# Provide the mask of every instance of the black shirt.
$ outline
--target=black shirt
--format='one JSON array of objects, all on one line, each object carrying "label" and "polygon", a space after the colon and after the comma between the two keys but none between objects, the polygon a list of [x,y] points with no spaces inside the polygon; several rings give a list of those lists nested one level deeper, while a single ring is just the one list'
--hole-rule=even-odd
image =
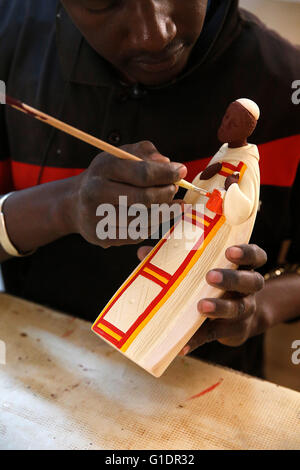
[{"label": "black shirt", "polygon": [[[160,87],[124,86],[110,65],[88,45],[57,0],[0,0],[0,78],[6,82],[8,94],[95,136],[118,145],[150,139],[161,152],[175,161],[185,162],[189,169],[189,179],[201,171],[218,149],[217,130],[225,110],[231,101],[245,96],[259,103],[262,115],[251,141],[259,146],[261,157],[261,206],[252,240],[268,252],[269,260],[265,269],[275,266],[282,241],[288,237],[293,237],[290,255],[295,263],[300,258],[298,218],[294,215],[299,202],[299,183],[293,187],[300,158],[300,107],[292,103],[292,83],[300,77],[300,51],[276,34],[268,30],[251,14],[238,10],[238,1],[215,1],[186,71],[172,83]],[[89,244],[79,236],[73,234],[41,248],[30,258],[9,260],[2,265],[7,292],[89,320],[95,320],[101,309],[137,264],[136,246],[104,249]],[[3,105],[0,109],[0,193],[16,190],[77,174],[87,167],[98,152],[93,148]],[[217,343],[206,345],[198,350],[197,356],[254,374],[262,376],[262,337],[257,337],[238,348],[228,348]]]}]

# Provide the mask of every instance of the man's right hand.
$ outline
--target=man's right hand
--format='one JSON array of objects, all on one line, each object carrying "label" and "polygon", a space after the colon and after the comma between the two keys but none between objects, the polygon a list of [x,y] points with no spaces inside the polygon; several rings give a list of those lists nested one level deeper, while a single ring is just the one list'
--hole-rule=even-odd
[{"label": "man's right hand", "polygon": [[74,231],[81,234],[88,242],[105,247],[139,242],[138,240],[122,239],[100,241],[96,234],[96,227],[100,217],[96,217],[96,210],[99,205],[109,203],[118,208],[120,195],[127,197],[128,206],[138,203],[145,205],[148,209],[153,204],[171,203],[178,189],[175,183],[186,176],[187,170],[185,166],[179,163],[170,163],[169,159],[161,155],[151,142],[146,141],[122,147],[126,151],[142,159],[143,161],[122,160],[105,153],[102,153],[95,157],[90,166],[81,174],[74,178],[75,191],[74,189],[73,217]]},{"label": "man's right hand", "polygon": [[[80,175],[14,192],[4,203],[4,214],[8,235],[13,245],[21,252],[26,253],[48,244],[62,237],[75,233],[82,235],[88,242],[104,247],[134,243],[138,244],[139,240],[99,240],[96,234],[96,227],[100,219],[96,217],[96,210],[100,204],[111,204],[118,206],[120,196],[127,196],[128,205],[132,204],[141,203],[149,207],[153,204],[166,203],[170,204],[177,190],[175,183],[186,176],[187,170],[185,166],[179,163],[170,163],[169,159],[160,154],[151,142],[142,142],[122,147],[128,152],[140,157],[144,161],[121,160],[110,155],[103,153],[94,158],[90,166]],[[0,247],[0,263],[11,257]]]},{"label": "man's right hand", "polygon": [[[89,242],[104,247],[113,246],[139,242],[139,240],[123,239],[101,240],[97,237],[96,228],[100,218],[96,216],[96,210],[100,204],[113,204],[118,210],[119,196],[127,196],[127,205],[141,203],[149,208],[152,204],[171,203],[177,190],[175,183],[186,176],[187,170],[184,165],[177,163],[170,163],[170,160],[159,153],[151,142],[141,142],[136,144],[123,146],[126,151],[139,157],[144,161],[121,160],[108,154],[102,153],[96,156],[88,168],[77,176],[36,186],[23,190],[17,191],[6,200],[4,206],[5,221],[9,238],[19,252],[29,252],[67,235],[78,233]],[[0,246],[0,263],[10,258]]]}]

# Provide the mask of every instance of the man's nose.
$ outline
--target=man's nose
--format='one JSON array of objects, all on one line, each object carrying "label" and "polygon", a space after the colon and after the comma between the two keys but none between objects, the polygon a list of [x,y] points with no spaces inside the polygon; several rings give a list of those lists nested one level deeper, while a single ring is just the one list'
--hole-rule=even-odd
[{"label": "man's nose", "polygon": [[131,10],[130,21],[131,26],[129,34],[130,48],[140,51],[144,51],[148,53],[158,53],[165,49],[173,40],[176,36],[177,32],[176,24],[174,22],[166,5],[167,2],[157,2],[157,0],[138,0],[135,4],[135,10]]}]

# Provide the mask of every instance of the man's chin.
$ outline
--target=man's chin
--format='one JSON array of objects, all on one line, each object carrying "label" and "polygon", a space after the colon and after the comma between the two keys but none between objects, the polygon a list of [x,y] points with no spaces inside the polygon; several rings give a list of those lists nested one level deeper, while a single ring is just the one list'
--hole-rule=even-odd
[{"label": "man's chin", "polygon": [[175,80],[178,76],[180,72],[171,74],[169,73],[156,75],[154,76],[144,76],[140,75],[137,79],[136,81],[142,85],[149,86],[149,87],[154,86],[160,86],[165,85]]},{"label": "man's chin", "polygon": [[157,86],[167,84],[173,81],[182,73],[184,69],[186,64],[177,64],[176,66],[169,68],[163,68],[157,67],[157,71],[155,65],[151,64],[141,64],[137,66],[131,71],[122,75],[127,78],[127,83],[138,83],[147,86]]}]

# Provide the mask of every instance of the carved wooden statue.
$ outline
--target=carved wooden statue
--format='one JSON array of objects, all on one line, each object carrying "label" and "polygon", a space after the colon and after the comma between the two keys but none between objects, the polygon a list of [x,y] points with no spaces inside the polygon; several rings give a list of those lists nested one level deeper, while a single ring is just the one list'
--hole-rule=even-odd
[{"label": "carved wooden statue", "polygon": [[256,146],[247,143],[248,137],[253,133],[260,115],[259,107],[252,101],[247,99],[240,99],[230,104],[227,110],[218,133],[218,138],[224,144],[204,172],[197,176],[193,183],[213,194],[209,198],[192,191],[187,192],[185,202],[191,205],[189,209],[184,211],[182,216],[120,288],[98,317],[92,328],[94,332],[116,348],[127,357],[155,376],[160,376],[205,320],[204,316],[200,315],[197,306],[200,299],[205,298],[220,297],[223,292],[207,284],[205,277],[207,272],[214,268],[237,268],[225,258],[225,252],[228,247],[249,242],[258,209],[260,181],[259,170],[259,154]]}]

